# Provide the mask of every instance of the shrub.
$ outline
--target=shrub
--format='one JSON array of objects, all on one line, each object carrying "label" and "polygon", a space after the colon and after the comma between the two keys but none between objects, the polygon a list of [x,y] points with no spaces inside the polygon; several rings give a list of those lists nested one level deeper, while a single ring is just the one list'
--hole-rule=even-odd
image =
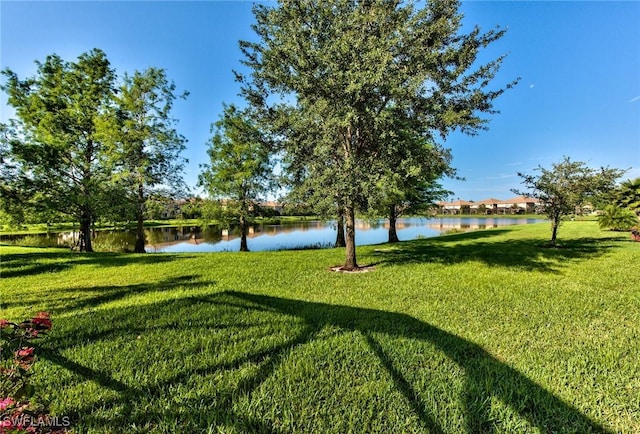
[{"label": "shrub", "polygon": [[50,417],[44,409],[29,402],[33,392],[29,379],[31,375],[31,368],[36,361],[35,348],[29,345],[28,341],[39,337],[47,333],[52,327],[52,322],[47,312],[40,312],[33,318],[17,324],[0,318],[0,434],[45,433],[62,433],[67,431],[63,426],[69,426],[68,418],[64,418],[62,423],[56,419]]},{"label": "shrub", "polygon": [[627,208],[623,208],[613,205],[607,205],[604,209],[602,214],[598,218],[598,223],[601,229],[610,229],[616,231],[627,231],[638,224],[638,219],[633,211]]}]

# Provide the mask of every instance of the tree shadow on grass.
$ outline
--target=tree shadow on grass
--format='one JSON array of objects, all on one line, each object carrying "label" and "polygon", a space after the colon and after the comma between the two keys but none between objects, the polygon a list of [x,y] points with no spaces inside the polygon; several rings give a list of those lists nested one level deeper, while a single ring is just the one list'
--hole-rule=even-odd
[{"label": "tree shadow on grass", "polygon": [[[452,431],[450,416],[435,409],[414,377],[439,370],[427,353],[415,352],[416,345],[442,355],[464,375],[461,403],[464,433],[501,432],[501,423],[492,412],[491,401],[499,400],[521,419],[543,432],[608,432],[605,428],[505,363],[500,361],[474,343],[407,315],[377,310],[303,301],[230,291],[221,293],[79,315],[69,321],[64,333],[53,335],[43,342],[42,357],[76,375],[80,381],[93,381],[115,393],[115,397],[92,403],[81,403],[64,411],[74,417],[81,431],[99,427],[114,432],[128,432],[133,426],[172,432],[202,432],[214,427],[244,432],[272,432],[305,429],[283,425],[270,411],[291,405],[289,394],[259,398],[256,404],[245,406],[260,389],[270,387],[295,364],[301,348],[325,348],[321,342],[341,336],[358,336],[404,400],[392,406],[406,406],[419,422],[415,430],[435,433]],[[183,364],[181,369],[143,385],[113,368],[105,368],[101,362],[103,355],[71,358],[65,351],[74,353],[88,342],[113,345],[112,357],[126,356],[130,363],[139,364],[141,377],[157,363],[188,361],[195,351],[202,355],[196,364]],[[347,419],[355,414],[359,421],[348,429],[357,431],[366,426],[367,418],[359,408],[333,408]],[[339,354],[352,354],[349,345],[321,351],[320,355],[330,367]],[[125,333],[142,335],[142,346],[131,356],[132,346],[120,350]],[[146,360],[157,345],[167,345],[163,360]],[[419,368],[407,368],[398,350],[408,351]],[[180,346],[185,341],[198,336],[201,347]],[[174,344],[151,340],[151,336],[165,334]],[[210,390],[210,381],[230,380]],[[323,422],[319,419],[296,422],[314,425]],[[313,386],[313,378],[298,387],[304,389]],[[361,373],[352,368],[348,375],[358,378]],[[180,389],[190,390],[188,394],[178,395]],[[446,381],[439,386],[450,387]],[[62,389],[70,384],[58,384]]]},{"label": "tree shadow on grass", "polygon": [[136,264],[155,264],[190,258],[191,256],[182,254],[178,255],[168,254],[130,254],[108,253],[83,253],[63,251],[53,252],[40,252],[2,255],[0,267],[0,278],[22,277],[50,273],[60,272],[74,267],[78,265],[98,265],[102,267],[115,267]]},{"label": "tree shadow on grass", "polygon": [[[50,298],[35,294],[33,299],[23,299],[7,298],[0,301],[0,307],[4,309],[27,305],[31,302],[44,305],[43,309],[54,315],[58,313],[67,313],[88,308],[95,308],[99,305],[142,294],[161,291],[163,292],[173,290],[179,287],[185,289],[202,287],[202,283],[196,280],[198,276],[190,274],[190,275],[177,276],[157,282],[128,285],[114,285],[83,287],[76,287],[68,289],[60,289],[51,294]],[[211,284],[216,282],[206,282]]]},{"label": "tree shadow on grass", "polygon": [[466,378],[465,399],[467,431],[471,433],[493,431],[487,405],[491,397],[496,397],[515,410],[532,425],[546,432],[607,432],[604,428],[517,371],[490,355],[478,345],[407,315],[377,310],[299,301],[242,293],[229,293],[234,296],[264,306],[272,307],[285,314],[299,317],[309,324],[320,327],[328,325],[347,330],[357,330],[363,334],[371,350],[379,359],[427,429],[431,432],[442,432],[442,425],[421,400],[418,392],[401,372],[401,366],[396,364],[373,334],[424,341],[431,343],[464,370]]},{"label": "tree shadow on grass", "polygon": [[618,245],[610,239],[586,238],[565,240],[558,248],[548,248],[543,240],[533,239],[523,239],[485,240],[491,237],[507,233],[511,229],[498,229],[500,230],[480,231],[444,237],[412,241],[397,244],[390,248],[379,248],[373,252],[374,262],[395,265],[418,263],[429,263],[452,264],[476,261],[492,266],[515,268],[527,271],[559,272],[567,261],[576,261],[601,256]]}]

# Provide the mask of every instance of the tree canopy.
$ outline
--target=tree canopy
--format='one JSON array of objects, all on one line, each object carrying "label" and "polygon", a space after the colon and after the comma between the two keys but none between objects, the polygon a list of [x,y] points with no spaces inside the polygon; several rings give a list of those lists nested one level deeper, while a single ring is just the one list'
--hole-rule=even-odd
[{"label": "tree canopy", "polygon": [[555,247],[559,227],[563,216],[574,213],[576,208],[592,197],[612,191],[615,187],[615,182],[624,172],[623,170],[606,167],[595,169],[588,167],[584,162],[572,161],[566,155],[560,162],[552,164],[550,170],[540,166],[535,170],[540,173],[536,175],[518,173],[526,190],[512,189],[515,194],[533,197],[540,200],[546,214],[551,221],[552,231],[550,245]]},{"label": "tree canopy", "polygon": [[616,192],[616,196],[615,200],[618,205],[622,207],[627,208],[635,212],[636,215],[640,216],[640,177],[633,180],[629,179],[621,183],[621,184]]},{"label": "tree canopy", "polygon": [[185,138],[177,132],[174,126],[178,121],[170,115],[176,95],[176,85],[168,79],[163,69],[151,67],[142,72],[137,71],[132,75],[125,74],[122,83],[116,96],[110,126],[107,130],[107,141],[111,142],[110,156],[115,176],[115,180],[125,193],[128,203],[132,205],[137,223],[135,253],[144,253],[145,237],[143,225],[147,200],[159,189],[179,188],[183,185],[182,174],[183,165],[186,161],[180,154],[185,148]]},{"label": "tree canopy", "polygon": [[262,194],[269,190],[273,180],[269,145],[264,136],[245,113],[234,105],[224,106],[224,112],[212,127],[213,136],[209,144],[208,153],[211,162],[202,165],[203,170],[199,178],[199,184],[204,187],[212,199],[220,199],[217,217],[227,222],[238,221],[241,233],[240,251],[248,251],[247,240],[248,225],[257,209],[259,200]]},{"label": "tree canopy", "polygon": [[8,96],[8,104],[15,109],[16,117],[0,127],[0,155],[3,165],[0,175],[1,203],[4,212],[22,219],[25,214],[37,215],[46,220],[66,214],[79,223],[78,250],[92,251],[91,227],[101,217],[128,219],[130,214],[138,218],[140,246],[136,246],[136,251],[144,251],[144,237],[141,220],[147,198],[154,187],[175,185],[181,181],[181,152],[184,148],[184,139],[172,128],[175,121],[170,115],[175,87],[167,78],[163,70],[154,68],[124,78],[120,84],[104,52],[96,48],[81,55],[72,63],[55,54],[50,55],[41,63],[36,61],[37,71],[34,76],[22,79],[9,69],[2,71],[5,81],[0,87]]},{"label": "tree canopy", "polygon": [[115,74],[103,51],[96,49],[79,56],[77,62],[67,62],[55,54],[48,56],[43,63],[37,62],[37,75],[21,80],[10,68],[3,71],[6,81],[0,88],[8,94],[8,104],[15,108],[17,118],[11,121],[11,135],[5,139],[9,142],[9,158],[16,166],[14,179],[3,179],[9,186],[2,188],[14,191],[20,191],[23,198],[36,199],[40,207],[70,215],[80,223],[79,250],[92,251],[90,229],[101,208],[109,174],[105,171],[103,144],[98,127],[109,106],[114,89]]},{"label": "tree canopy", "polygon": [[[275,7],[259,4],[254,7],[257,42],[241,41],[240,45],[251,73],[237,76],[243,84],[243,93],[260,119],[280,141],[280,151],[284,153],[285,169],[304,181],[312,192],[321,191],[325,201],[343,208],[346,221],[346,255],[344,269],[357,268],[355,245],[355,211],[366,207],[384,178],[396,172],[399,160],[408,167],[428,165],[421,149],[435,146],[434,136],[445,137],[455,129],[472,135],[487,126],[483,115],[494,113],[492,101],[514,83],[492,90],[489,84],[497,72],[503,56],[480,66],[475,63],[480,50],[501,37],[505,32],[497,28],[484,33],[478,28],[462,34],[458,2],[449,0],[420,3],[385,0],[360,1],[336,0],[321,2],[298,0],[282,0]],[[417,184],[423,183],[426,179],[416,175]]]}]

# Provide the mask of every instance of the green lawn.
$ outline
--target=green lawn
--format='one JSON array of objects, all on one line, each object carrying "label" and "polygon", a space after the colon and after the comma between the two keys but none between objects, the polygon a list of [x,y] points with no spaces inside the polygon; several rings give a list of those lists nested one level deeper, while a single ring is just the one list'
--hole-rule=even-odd
[{"label": "green lawn", "polygon": [[81,254],[58,250],[2,247],[2,316],[19,321],[41,310],[51,311],[55,329],[38,344],[34,380],[38,396],[55,414],[71,416],[77,432],[337,432],[469,432],[607,432],[640,433],[640,243],[631,242],[627,233],[600,232],[595,222],[567,222],[560,228],[560,249],[543,248],[550,232],[548,224],[502,228],[400,243],[359,248],[360,264],[376,264],[373,273],[337,274],[328,270],[343,260],[344,250],[195,254]]}]

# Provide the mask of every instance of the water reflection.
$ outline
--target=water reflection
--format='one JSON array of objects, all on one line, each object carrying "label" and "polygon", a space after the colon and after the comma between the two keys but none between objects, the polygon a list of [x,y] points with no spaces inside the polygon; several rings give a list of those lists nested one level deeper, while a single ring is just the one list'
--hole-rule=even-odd
[{"label": "water reflection", "polygon": [[[336,240],[336,225],[334,221],[304,221],[280,225],[257,225],[250,228],[248,239],[249,250],[256,251],[331,247]],[[453,230],[470,230],[494,228],[502,226],[535,223],[545,221],[544,219],[518,218],[465,218],[446,217],[433,219],[421,218],[400,218],[397,223],[398,236],[401,241],[427,237],[434,237]],[[205,252],[236,251],[240,248],[239,229],[218,231],[215,233],[220,235],[214,239],[208,238],[207,231],[190,233],[190,237],[155,243],[149,242],[147,251],[164,252]],[[356,245],[383,244],[388,238],[388,221],[384,219],[375,220],[358,220],[356,226]]]},{"label": "water reflection", "polygon": [[[146,251],[151,252],[205,252],[238,251],[240,246],[240,235],[238,227],[229,230],[213,226],[204,229],[192,226],[183,227],[166,227],[146,229]],[[332,246],[336,237],[336,225],[334,221],[302,221],[277,225],[255,225],[249,228],[248,248],[254,251],[313,248],[323,248]],[[397,231],[400,241],[437,236],[454,230],[473,230],[541,222],[545,219],[517,218],[467,218],[444,217],[440,218],[400,218],[397,223]],[[112,231],[97,231],[94,235],[94,248],[99,251],[109,251],[132,252],[135,244],[135,230],[114,230]],[[362,245],[384,243],[388,238],[388,221],[384,219],[358,220],[356,226],[356,245]],[[68,232],[55,235],[42,235],[41,241],[51,245],[73,245],[78,236],[78,232]]]}]

